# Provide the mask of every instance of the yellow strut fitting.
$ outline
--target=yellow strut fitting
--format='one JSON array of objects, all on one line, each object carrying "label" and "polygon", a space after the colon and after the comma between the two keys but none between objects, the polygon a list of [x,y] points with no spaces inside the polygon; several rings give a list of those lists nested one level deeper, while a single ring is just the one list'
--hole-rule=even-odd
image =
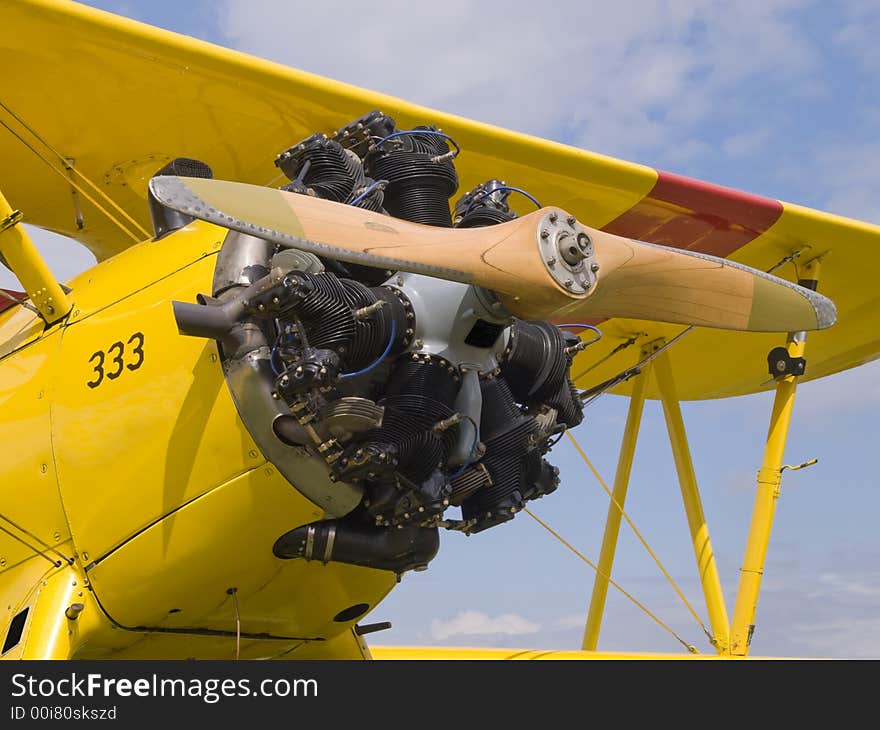
[{"label": "yellow strut fitting", "polygon": [[22,215],[20,211],[14,210],[0,191],[0,254],[21,283],[31,301],[47,324],[52,324],[68,314],[72,305],[64,291],[54,277],[25,230],[21,225]]},{"label": "yellow strut fitting", "polygon": [[[651,370],[651,361],[642,367],[641,374],[635,378],[613,487],[613,499],[609,505],[603,539],[582,644],[584,650],[594,651],[596,650],[618,538],[623,508],[626,496],[646,395],[646,389]],[[640,361],[651,353],[643,349],[640,356]]]},{"label": "yellow strut fitting", "polygon": [[[798,379],[804,371],[805,332],[789,333],[784,355],[773,355],[782,347],[770,352],[768,362],[777,384],[762,463],[758,473],[755,500],[737,594],[732,627],[730,653],[739,656],[747,656],[754,630],[757,605],[777,500],[780,490],[784,451],[788,435]],[[820,261],[816,257],[801,270],[800,284],[816,290],[819,277]],[[783,362],[782,367],[774,368],[774,363]],[[801,468],[811,463],[807,462],[796,468]]]},{"label": "yellow strut fitting", "polygon": [[655,373],[685,509],[712,632],[711,641],[720,655],[727,652],[730,632],[729,621],[722,588],[699,491],[683,419],[668,354],[663,351],[656,360]]}]

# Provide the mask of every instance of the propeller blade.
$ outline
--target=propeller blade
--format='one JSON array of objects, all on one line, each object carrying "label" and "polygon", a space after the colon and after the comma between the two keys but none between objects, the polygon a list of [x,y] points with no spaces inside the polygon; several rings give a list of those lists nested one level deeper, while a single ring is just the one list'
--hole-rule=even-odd
[{"label": "propeller blade", "polygon": [[701,253],[676,249],[601,233],[595,240],[596,259],[600,264],[600,284],[589,298],[564,307],[553,316],[606,317],[632,318],[746,331],[768,332],[825,329],[836,322],[836,307],[830,299],[811,290],[742,264]]},{"label": "propeller blade", "polygon": [[451,229],[422,225],[347,205],[270,188],[221,180],[159,176],[150,180],[150,189],[159,202],[179,212],[235,230],[334,259],[469,283],[494,291],[509,311],[520,318],[543,319],[566,317],[623,317],[742,330],[787,332],[825,328],[835,323],[834,303],[819,294],[751,268],[716,257],[630,240],[582,226],[571,216],[558,208],[545,208],[507,223],[481,228]]}]

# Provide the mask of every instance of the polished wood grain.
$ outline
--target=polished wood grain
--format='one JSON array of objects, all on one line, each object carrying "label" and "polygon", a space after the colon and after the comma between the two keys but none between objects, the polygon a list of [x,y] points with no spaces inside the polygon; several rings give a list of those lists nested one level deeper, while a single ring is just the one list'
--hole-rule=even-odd
[{"label": "polished wood grain", "polygon": [[183,212],[231,228],[338,259],[466,282],[493,290],[505,306],[517,317],[536,319],[588,317],[621,317],[740,330],[791,331],[828,326],[817,314],[818,295],[743,266],[723,259],[636,241],[585,227],[592,239],[599,268],[596,285],[585,295],[568,291],[554,279],[542,260],[538,242],[541,223],[552,210],[567,218],[564,210],[545,208],[507,223],[482,228],[450,229],[422,225],[346,205],[269,188],[225,181],[187,178],[155,178],[152,189],[163,203]]}]

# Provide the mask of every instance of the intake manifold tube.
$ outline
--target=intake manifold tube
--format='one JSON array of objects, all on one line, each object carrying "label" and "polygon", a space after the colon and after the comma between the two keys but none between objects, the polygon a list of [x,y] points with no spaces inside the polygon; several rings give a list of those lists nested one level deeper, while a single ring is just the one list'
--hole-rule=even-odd
[{"label": "intake manifold tube", "polygon": [[268,292],[283,286],[285,272],[274,268],[271,272],[247,287],[239,287],[234,293],[230,292],[222,300],[200,294],[196,296],[198,304],[172,301],[173,312],[180,334],[223,341],[234,326],[254,312],[247,311],[249,299],[263,296]]},{"label": "intake manifold tube", "polygon": [[177,301],[172,301],[173,312],[180,334],[211,339],[223,340],[238,320],[229,306],[217,306],[202,304],[195,304]]},{"label": "intake manifold tube", "polygon": [[287,532],[278,539],[273,547],[274,556],[284,559],[302,558],[308,560],[319,560],[323,562],[337,562],[391,571],[399,575],[408,570],[424,570],[439,550],[439,534],[437,528],[408,527],[403,529],[391,530],[369,526],[356,526],[336,520],[328,520],[304,525]]}]

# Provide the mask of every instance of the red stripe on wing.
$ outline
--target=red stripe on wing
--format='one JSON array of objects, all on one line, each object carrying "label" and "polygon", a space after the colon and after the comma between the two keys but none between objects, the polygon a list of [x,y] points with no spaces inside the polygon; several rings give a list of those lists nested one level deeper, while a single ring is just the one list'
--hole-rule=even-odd
[{"label": "red stripe on wing", "polygon": [[0,296],[0,313],[16,305],[16,301],[21,301],[27,298],[26,294],[23,292],[1,289],[4,293],[14,298],[15,301],[10,300],[7,296]]},{"label": "red stripe on wing", "polygon": [[673,247],[725,257],[748,243],[766,231],[779,219],[783,209],[782,204],[778,201],[659,170],[657,182],[651,192],[632,208],[605,226],[603,230],[619,235]]},{"label": "red stripe on wing", "polygon": [[[621,236],[677,248],[726,257],[767,231],[781,216],[784,207],[779,201],[668,172],[658,171],[658,178],[651,192],[630,209],[605,226],[602,230]],[[605,318],[587,318],[584,322],[595,325],[600,324]]]}]

